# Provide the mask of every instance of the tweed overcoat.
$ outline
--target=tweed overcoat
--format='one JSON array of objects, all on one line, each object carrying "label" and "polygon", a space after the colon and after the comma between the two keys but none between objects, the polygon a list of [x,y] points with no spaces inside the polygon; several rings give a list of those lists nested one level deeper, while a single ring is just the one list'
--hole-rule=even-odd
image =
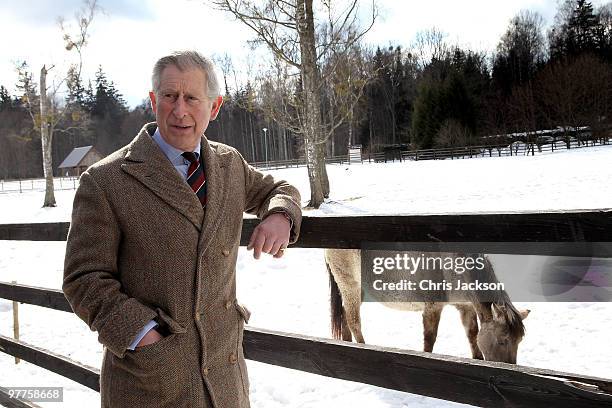
[{"label": "tweed overcoat", "polygon": [[[249,408],[249,383],[242,349],[243,327],[250,314],[236,299],[236,262],[242,227],[243,211],[263,218],[271,212],[283,210],[294,220],[290,241],[297,240],[301,219],[299,192],[289,184],[264,175],[247,164],[239,153],[231,147],[202,138],[201,149],[207,183],[207,203],[204,210],[196,196],[151,137],[156,127],[155,122],[146,125],[130,144],[95,164],[82,174],[75,198],[66,251],[63,290],[75,313],[95,331],[104,349],[100,380],[102,406],[115,408],[162,407],[207,407],[206,389],[215,408]],[[167,335],[160,341],[131,351],[127,349],[140,330],[155,317]]]}]

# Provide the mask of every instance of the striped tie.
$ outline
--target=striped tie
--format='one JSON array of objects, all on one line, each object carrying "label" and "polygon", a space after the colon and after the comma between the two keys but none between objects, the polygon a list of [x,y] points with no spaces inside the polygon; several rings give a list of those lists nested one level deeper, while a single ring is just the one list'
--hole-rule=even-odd
[{"label": "striped tie", "polygon": [[206,204],[206,182],[204,172],[202,168],[201,164],[196,153],[190,152],[185,152],[181,155],[190,162],[190,165],[187,172],[187,181],[190,186],[195,193],[202,204],[203,208]]}]

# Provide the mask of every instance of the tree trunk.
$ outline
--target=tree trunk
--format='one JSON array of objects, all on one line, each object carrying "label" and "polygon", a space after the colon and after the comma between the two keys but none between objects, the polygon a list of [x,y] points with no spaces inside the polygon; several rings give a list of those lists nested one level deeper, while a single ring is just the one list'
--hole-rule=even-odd
[{"label": "tree trunk", "polygon": [[311,193],[309,207],[317,208],[324,202],[323,172],[325,164],[319,151],[318,144],[321,138],[321,128],[320,95],[317,89],[320,83],[320,76],[316,62],[315,33],[314,19],[312,5],[312,0],[298,0],[296,10],[296,20],[300,42],[301,67],[305,102],[304,116],[306,121],[305,134],[305,148]]},{"label": "tree trunk", "polygon": [[372,125],[373,127],[372,114],[370,110],[368,115],[369,123],[369,154],[371,155],[373,152],[373,134]]},{"label": "tree trunk", "polygon": [[287,150],[287,139],[286,130],[277,121],[277,130],[280,135],[281,135],[282,145],[281,152],[282,150],[282,157],[283,161],[288,159]]},{"label": "tree trunk", "polygon": [[46,81],[47,71],[45,65],[42,66],[40,76],[40,127],[42,148],[43,170],[46,183],[44,203],[42,207],[55,207],[56,203],[54,195],[53,173],[52,164],[52,143],[53,129],[48,127],[48,103],[46,89]]},{"label": "tree trunk", "polygon": [[321,143],[318,145],[319,163],[319,172],[321,176],[321,184],[324,198],[329,198],[330,190],[329,181],[326,169],[325,160],[326,147],[326,143]]},{"label": "tree trunk", "polygon": [[348,137],[347,150],[347,154],[351,153],[350,152],[350,147],[354,145],[355,145],[353,133],[353,123],[354,111],[354,107],[355,106],[351,107],[350,113],[348,119]]}]

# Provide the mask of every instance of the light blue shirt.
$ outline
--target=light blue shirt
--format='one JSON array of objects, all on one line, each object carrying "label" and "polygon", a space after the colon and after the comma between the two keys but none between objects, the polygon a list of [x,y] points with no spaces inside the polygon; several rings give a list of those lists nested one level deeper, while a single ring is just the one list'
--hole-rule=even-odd
[{"label": "light blue shirt", "polygon": [[[182,156],[183,151],[172,146],[165,141],[161,135],[158,128],[157,128],[152,138],[158,145],[162,151],[168,159],[178,172],[182,175],[183,179],[187,180],[187,173],[190,163],[189,161]],[[199,159],[201,146],[201,142],[199,140],[197,147],[193,151]]]},{"label": "light blue shirt", "polygon": [[[174,147],[166,142],[161,135],[158,128],[157,128],[152,138],[157,144],[168,159],[185,181],[187,178],[187,173],[190,163],[189,161],[182,156],[183,151]],[[154,320],[150,320],[141,330],[128,348],[130,350],[134,350],[136,346],[149,331],[158,326],[158,325]],[[193,151],[199,159],[201,144],[199,141],[196,149]]]}]

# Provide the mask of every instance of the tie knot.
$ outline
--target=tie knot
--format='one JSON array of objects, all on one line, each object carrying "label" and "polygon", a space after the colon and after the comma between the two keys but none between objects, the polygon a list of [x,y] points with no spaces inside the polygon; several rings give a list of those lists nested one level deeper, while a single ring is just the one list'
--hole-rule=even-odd
[{"label": "tie knot", "polygon": [[181,154],[181,155],[191,163],[194,163],[198,162],[198,157],[196,153],[192,152],[185,152]]}]

